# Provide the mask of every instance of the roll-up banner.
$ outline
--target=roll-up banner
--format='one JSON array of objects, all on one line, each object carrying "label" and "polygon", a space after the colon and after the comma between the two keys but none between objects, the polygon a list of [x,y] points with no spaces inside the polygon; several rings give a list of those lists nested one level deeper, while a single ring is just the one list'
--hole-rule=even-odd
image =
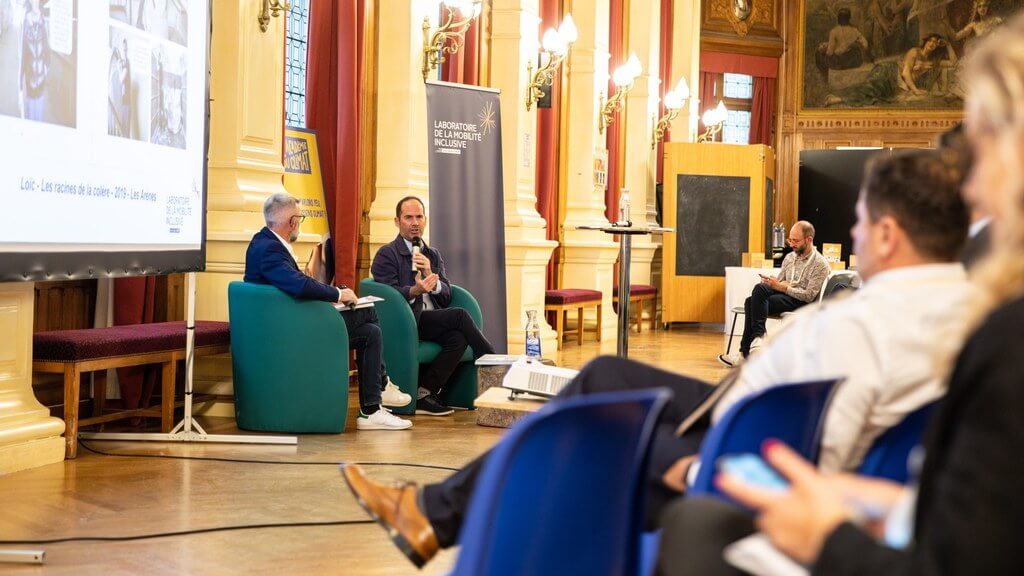
[{"label": "roll-up banner", "polygon": [[484,320],[484,332],[497,352],[505,352],[507,346],[504,221],[504,208],[499,92],[494,89],[428,80],[426,87],[428,115],[429,193],[428,228],[430,243],[442,252],[449,281],[470,291],[480,304]]}]

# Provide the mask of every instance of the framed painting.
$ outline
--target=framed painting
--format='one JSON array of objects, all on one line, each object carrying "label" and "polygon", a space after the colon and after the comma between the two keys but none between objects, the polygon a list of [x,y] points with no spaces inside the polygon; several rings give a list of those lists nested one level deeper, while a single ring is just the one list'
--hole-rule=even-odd
[{"label": "framed painting", "polygon": [[800,14],[800,83],[802,111],[842,111],[917,110],[954,112],[962,109],[964,89],[960,81],[962,60],[976,41],[998,27],[1014,12],[1024,6],[1024,0],[803,0]]}]

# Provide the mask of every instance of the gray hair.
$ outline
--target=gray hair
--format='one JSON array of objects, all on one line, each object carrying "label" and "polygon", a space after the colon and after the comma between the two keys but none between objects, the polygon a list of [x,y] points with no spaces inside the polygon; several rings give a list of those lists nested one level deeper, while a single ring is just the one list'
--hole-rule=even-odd
[{"label": "gray hair", "polygon": [[275,193],[266,199],[263,208],[263,213],[265,221],[268,227],[273,227],[282,223],[278,221],[282,212],[287,208],[299,205],[299,200],[287,193]]}]

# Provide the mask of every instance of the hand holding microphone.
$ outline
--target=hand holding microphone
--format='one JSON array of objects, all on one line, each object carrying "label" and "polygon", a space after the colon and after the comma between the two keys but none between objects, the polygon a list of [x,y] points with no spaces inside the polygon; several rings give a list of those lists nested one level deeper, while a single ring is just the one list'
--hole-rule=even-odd
[{"label": "hand holding microphone", "polygon": [[421,252],[425,246],[420,237],[414,237],[411,242],[412,244],[412,272],[419,272],[419,277],[424,278],[429,277],[432,273],[429,258]]}]

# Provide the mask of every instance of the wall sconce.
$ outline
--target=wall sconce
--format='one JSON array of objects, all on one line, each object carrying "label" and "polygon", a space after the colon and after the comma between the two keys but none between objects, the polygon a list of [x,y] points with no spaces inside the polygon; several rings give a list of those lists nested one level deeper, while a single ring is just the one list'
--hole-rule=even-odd
[{"label": "wall sconce", "polygon": [[[526,105],[527,111],[531,110],[533,104],[545,96],[543,87],[552,85],[555,73],[567,55],[569,47],[578,38],[578,32],[570,14],[566,14],[565,18],[557,30],[553,28],[547,30],[543,36],[540,60],[542,64],[534,74],[532,58],[528,63],[528,75],[531,80],[527,88]],[[544,54],[548,56],[545,64],[544,60]]]},{"label": "wall sconce", "polygon": [[666,112],[656,123],[654,130],[652,141],[652,149],[656,148],[657,143],[663,140],[667,129],[672,121],[676,118],[690,96],[689,88],[686,82],[685,77],[681,77],[679,82],[674,89],[665,94],[664,101]]},{"label": "wall sconce", "polygon": [[[481,0],[442,0],[447,12],[445,22],[431,35],[429,17],[425,17],[423,23],[423,37],[424,41],[422,63],[422,71],[425,82],[429,73],[445,61],[445,54],[455,54],[462,46],[465,40],[465,34],[472,22],[481,12]],[[456,21],[456,11],[462,19]]]},{"label": "wall sconce", "polygon": [[290,10],[290,6],[286,0],[262,0],[262,7],[257,19],[262,32],[267,33],[271,17],[278,17],[281,12]]},{"label": "wall sconce", "polygon": [[612,75],[612,80],[616,87],[616,93],[605,103],[604,94],[600,95],[600,104],[599,133],[603,134],[605,128],[614,121],[614,113],[622,108],[625,96],[633,87],[635,80],[642,72],[642,65],[634,52],[629,58],[626,63],[616,69]]},{"label": "wall sconce", "polygon": [[713,141],[716,136],[722,131],[723,125],[727,118],[728,110],[721,100],[717,107],[709,109],[703,113],[702,120],[707,129],[698,139],[698,143],[708,142]]}]

